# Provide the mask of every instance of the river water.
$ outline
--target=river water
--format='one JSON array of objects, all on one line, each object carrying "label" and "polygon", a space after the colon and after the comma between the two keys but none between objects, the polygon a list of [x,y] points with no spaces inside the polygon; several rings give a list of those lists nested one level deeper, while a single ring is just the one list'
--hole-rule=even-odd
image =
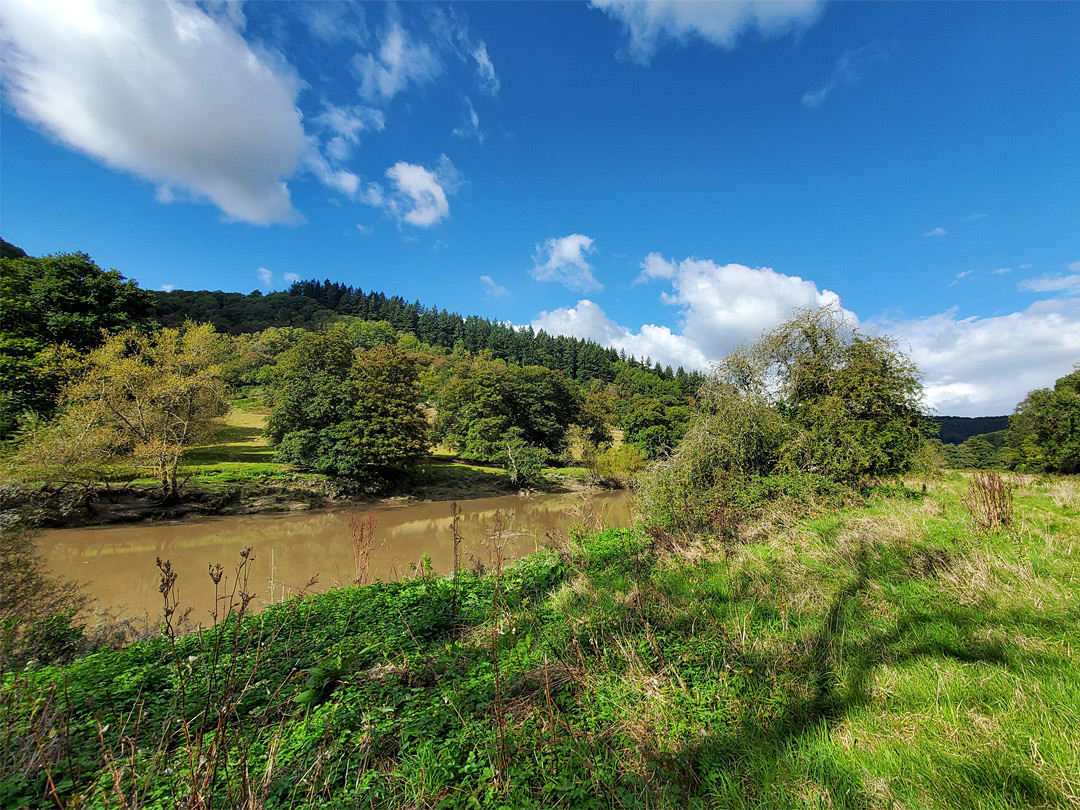
[{"label": "river water", "polygon": [[[39,539],[39,547],[55,575],[85,583],[87,592],[100,608],[120,616],[159,621],[164,612],[156,559],[169,560],[177,576],[181,609],[191,607],[191,621],[207,623],[214,604],[214,586],[208,575],[208,565],[220,562],[231,582],[243,548],[252,547],[247,590],[256,594],[253,607],[268,604],[298,591],[315,575],[319,580],[307,591],[320,591],[352,582],[356,574],[350,518],[365,520],[367,508],[348,510],[214,518],[188,522],[147,523],[45,531]],[[505,561],[527,555],[550,543],[552,537],[564,537],[568,527],[581,521],[583,509],[601,518],[607,526],[629,526],[632,519],[629,497],[624,491],[595,494],[517,495],[461,501],[459,524],[461,567],[490,566],[496,543],[502,546]],[[453,538],[450,501],[372,507],[375,529],[368,557],[367,581],[393,579],[408,575],[426,553],[438,574],[453,571]]]}]

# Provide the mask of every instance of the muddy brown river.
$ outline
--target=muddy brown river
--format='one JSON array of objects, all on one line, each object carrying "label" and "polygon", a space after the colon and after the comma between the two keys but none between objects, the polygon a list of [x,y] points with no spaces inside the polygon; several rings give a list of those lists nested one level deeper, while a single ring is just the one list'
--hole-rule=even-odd
[{"label": "muddy brown river", "polygon": [[[364,520],[367,508],[350,510],[215,518],[190,522],[152,523],[45,531],[39,539],[39,548],[57,575],[85,583],[87,592],[100,608],[125,617],[144,617],[155,624],[164,615],[156,559],[170,560],[177,575],[181,608],[192,607],[191,621],[207,623],[214,603],[214,586],[207,573],[209,564],[220,563],[231,580],[242,549],[252,547],[247,589],[257,594],[254,607],[280,600],[302,588],[314,576],[319,577],[311,592],[352,583],[356,573],[349,516]],[[595,513],[609,526],[631,525],[630,497],[623,491],[589,495],[518,495],[461,501],[458,528],[462,541],[459,551],[462,567],[490,566],[497,535],[506,560],[530,554],[566,533],[568,527],[581,520],[582,509]],[[375,532],[368,558],[367,580],[388,580],[410,575],[425,553],[438,574],[453,571],[453,539],[450,502],[424,502],[404,505],[374,507]]]}]

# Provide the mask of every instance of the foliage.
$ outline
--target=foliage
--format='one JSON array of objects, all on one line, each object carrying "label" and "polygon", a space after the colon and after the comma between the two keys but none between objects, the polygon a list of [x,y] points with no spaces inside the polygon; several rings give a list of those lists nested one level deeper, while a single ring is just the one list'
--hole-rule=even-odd
[{"label": "foliage", "polygon": [[[931,508],[914,495],[875,499],[857,509],[783,517],[743,544],[676,555],[634,530],[606,530],[525,559],[490,576],[430,577],[346,588],[216,619],[215,626],[8,677],[3,684],[0,802],[5,806],[114,807],[629,807],[778,809],[815,807],[1073,807],[1080,770],[1080,666],[1076,663],[1078,586],[1068,545],[1078,518],[1054,501],[1078,502],[1076,482],[1058,481],[1017,490],[1018,517],[1029,529],[1019,533],[973,531],[952,481],[930,491]],[[243,590],[230,579],[223,595]]]},{"label": "foliage", "polygon": [[0,435],[8,436],[21,412],[29,410],[46,416],[52,412],[58,391],[64,380],[62,364],[57,361],[56,351],[61,345],[80,353],[101,345],[103,331],[113,333],[147,323],[151,308],[151,295],[115,270],[103,271],[84,252],[35,258],[26,256],[0,259],[0,309],[4,313],[0,335],[0,378],[5,382],[0,397]]},{"label": "foliage", "polygon": [[[49,574],[46,563],[37,551],[35,533],[25,522],[6,511],[0,530],[0,614],[0,675],[21,668],[31,661],[42,665],[70,660],[78,652],[84,651],[84,631],[76,617],[89,601],[76,582],[59,580]],[[6,501],[12,493],[5,493]]]},{"label": "foliage", "polygon": [[648,459],[646,455],[638,446],[630,444],[622,444],[618,447],[612,446],[593,451],[584,458],[589,467],[591,478],[597,483],[610,486],[626,487],[632,484],[640,472],[646,468]]},{"label": "foliage", "polygon": [[542,449],[528,444],[521,438],[514,436],[505,443],[504,457],[504,466],[511,485],[520,488],[531,488],[536,486],[544,480],[543,469],[549,454]]},{"label": "foliage", "polygon": [[1057,380],[1053,388],[1031,391],[1017,407],[1015,413],[1009,417],[1009,425],[1006,437],[1007,450],[1005,456],[1008,465],[1014,469],[1030,471],[1072,473],[1080,472],[1080,362],[1072,373]]},{"label": "foliage", "polygon": [[427,421],[418,403],[419,392],[415,365],[407,354],[395,346],[383,346],[356,357],[347,330],[338,326],[319,333],[307,333],[281,357],[274,370],[273,405],[267,427],[267,438],[277,446],[280,460],[323,473],[354,478],[367,478],[386,470],[407,468],[427,451]]},{"label": "foliage", "polygon": [[580,392],[560,374],[539,366],[520,367],[478,358],[459,361],[439,396],[436,429],[437,438],[466,458],[487,461],[498,461],[504,458],[506,442],[515,436],[524,443],[543,449],[547,454],[558,455],[565,447],[568,427],[578,420],[581,410]]},{"label": "foliage", "polygon": [[658,531],[715,531],[727,535],[749,512],[735,506],[751,480],[787,474],[852,486],[864,479],[894,475],[911,470],[921,452],[928,425],[920,409],[921,390],[917,369],[888,338],[862,335],[847,322],[838,307],[798,310],[791,319],[725,357],[701,391],[701,408],[672,457],[657,464],[646,478],[643,497],[646,513]]},{"label": "foliage", "polygon": [[220,338],[209,325],[187,324],[179,329],[165,329],[151,335],[132,329],[113,335],[87,355],[60,394],[63,408],[51,424],[37,427],[17,453],[26,477],[53,482],[102,480],[124,476],[124,464],[147,470],[161,485],[163,494],[176,497],[181,486],[179,469],[185,449],[205,443],[217,430],[228,407],[219,364],[224,348]]}]

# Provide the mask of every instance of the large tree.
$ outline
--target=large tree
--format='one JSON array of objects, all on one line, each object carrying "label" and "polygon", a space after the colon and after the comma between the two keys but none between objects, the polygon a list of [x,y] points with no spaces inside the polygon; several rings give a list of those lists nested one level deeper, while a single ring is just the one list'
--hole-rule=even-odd
[{"label": "large tree", "polygon": [[1059,378],[1053,387],[1031,391],[1017,407],[1015,413],[1010,417],[1006,438],[1007,449],[1005,453],[1008,465],[1014,468],[1035,471],[1070,473],[1080,472],[1080,362],[1071,374]]},{"label": "large tree", "polygon": [[65,347],[76,352],[85,352],[102,344],[104,334],[147,324],[152,306],[152,296],[114,270],[104,271],[83,252],[37,258],[26,256],[0,259],[0,310],[3,314],[0,330],[0,377],[5,381],[0,397],[0,433],[7,435],[22,412],[31,411],[46,415],[51,413],[64,378],[57,348]]},{"label": "large tree", "polygon": [[275,368],[271,391],[273,406],[266,433],[283,461],[335,476],[367,478],[389,471],[407,468],[428,451],[426,417],[420,405],[416,365],[407,353],[396,347],[384,346],[356,355],[347,330],[337,327],[318,333],[308,333],[282,357]]},{"label": "large tree", "polygon": [[566,446],[568,427],[581,419],[582,399],[580,391],[559,372],[538,366],[519,367],[483,358],[460,361],[439,395],[436,431],[440,440],[466,458],[488,461],[504,460],[508,442],[514,439],[552,455],[558,455]]},{"label": "large tree", "polygon": [[922,413],[919,371],[890,338],[863,334],[838,307],[799,310],[786,322],[725,357],[700,392],[699,410],[673,456],[653,466],[641,488],[644,510],[659,529],[680,531],[731,530],[758,493],[780,491],[799,479],[808,491],[827,491],[863,480],[900,474],[914,467],[931,425]]},{"label": "large tree", "polygon": [[178,329],[166,329],[150,334],[131,329],[112,336],[86,356],[61,392],[61,409],[52,422],[19,449],[30,470],[38,463],[43,477],[53,480],[89,480],[98,475],[105,481],[112,466],[119,464],[141,468],[160,481],[164,496],[176,496],[181,486],[179,467],[184,450],[208,441],[220,426],[220,418],[227,410],[226,388],[221,378],[220,364],[225,348],[221,338],[210,325],[188,324]]}]

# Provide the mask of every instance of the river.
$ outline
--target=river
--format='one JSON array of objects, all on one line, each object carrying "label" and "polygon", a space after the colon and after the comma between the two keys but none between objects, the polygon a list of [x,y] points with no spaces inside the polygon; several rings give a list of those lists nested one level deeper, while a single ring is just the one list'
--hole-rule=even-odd
[{"label": "river", "polygon": [[[86,592],[101,608],[121,617],[143,618],[155,624],[164,615],[156,559],[169,560],[177,576],[181,609],[191,607],[191,621],[207,623],[214,603],[214,586],[208,575],[208,566],[220,562],[231,581],[242,550],[252,546],[247,591],[257,594],[252,606],[262,606],[297,592],[315,575],[318,583],[307,591],[319,591],[353,582],[355,571],[350,517],[364,521],[368,508],[343,510],[214,518],[188,522],[159,522],[44,531],[38,545],[54,574],[86,584]],[[593,494],[517,495],[461,501],[458,525],[461,542],[459,553],[462,567],[489,566],[494,554],[494,536],[500,527],[504,560],[527,555],[549,544],[551,537],[564,537],[568,527],[581,520],[583,509],[601,518],[607,526],[628,526],[632,521],[630,498],[624,491]],[[367,581],[392,579],[408,575],[426,553],[438,574],[453,571],[453,538],[450,501],[372,507],[376,530],[368,557]]]}]

